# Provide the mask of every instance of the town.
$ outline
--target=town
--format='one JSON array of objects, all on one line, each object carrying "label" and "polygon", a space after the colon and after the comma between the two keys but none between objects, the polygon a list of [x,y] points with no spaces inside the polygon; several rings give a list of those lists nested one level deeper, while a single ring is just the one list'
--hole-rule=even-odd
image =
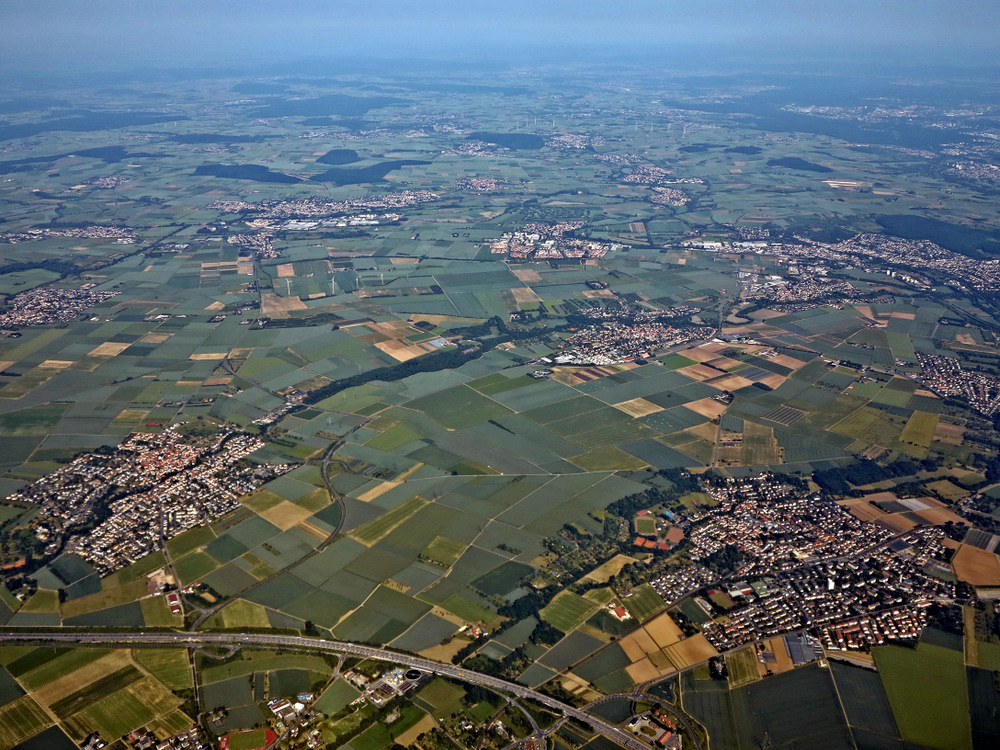
[{"label": "town", "polygon": [[[768,474],[743,479],[728,479],[722,484],[703,483],[703,490],[719,503],[678,524],[686,531],[691,564],[649,581],[653,588],[671,605],[691,596],[708,617],[725,614],[704,624],[703,633],[718,650],[724,651],[802,628],[817,629],[830,647],[844,650],[880,644],[889,639],[918,638],[926,619],[925,609],[933,603],[954,601],[956,584],[934,574],[934,562],[946,559],[945,532],[938,527],[919,527],[898,535],[880,524],[860,520],[842,506],[818,495],[800,492]],[[709,570],[705,562],[721,557],[733,561],[731,569]]]},{"label": "town", "polygon": [[567,222],[552,225],[537,223],[527,224],[519,230],[504,233],[500,238],[487,240],[492,254],[506,255],[508,259],[517,261],[538,260],[579,259],[599,259],[622,246],[611,243],[582,239],[572,236],[573,232],[583,227],[584,222]]},{"label": "town", "polygon": [[834,243],[820,243],[797,236],[798,243],[779,243],[763,240],[730,242],[685,240],[681,245],[716,252],[736,252],[747,251],[785,261],[791,266],[806,260],[822,261],[825,266],[836,268],[853,268],[878,273],[900,269],[909,276],[903,280],[915,286],[929,288],[930,284],[924,277],[929,271],[941,274],[942,280],[983,292],[994,292],[1000,289],[1000,259],[981,260],[945,249],[928,240],[909,240],[887,235],[860,233],[848,239]]},{"label": "town", "polygon": [[87,453],[8,497],[7,502],[31,503],[40,509],[31,522],[31,533],[40,541],[46,560],[64,550],[81,556],[104,576],[125,566],[158,549],[167,540],[192,527],[204,524],[241,507],[237,498],[295,467],[291,465],[250,464],[242,459],[264,445],[260,439],[230,428],[200,439],[192,439],[178,423],[158,433],[136,433],[115,448]]},{"label": "town", "polygon": [[714,327],[690,325],[687,320],[698,310],[685,306],[661,310],[648,310],[633,308],[623,303],[619,306],[592,308],[581,313],[596,323],[572,334],[565,343],[572,349],[560,353],[552,360],[557,364],[570,364],[611,365],[648,358],[652,353],[668,347],[710,337],[715,331]]},{"label": "town", "polygon": [[14,244],[47,238],[114,239],[116,244],[134,244],[137,240],[137,234],[135,230],[125,227],[115,227],[95,225],[89,225],[82,227],[67,227],[30,229],[24,232],[10,232],[0,234],[0,243]]}]

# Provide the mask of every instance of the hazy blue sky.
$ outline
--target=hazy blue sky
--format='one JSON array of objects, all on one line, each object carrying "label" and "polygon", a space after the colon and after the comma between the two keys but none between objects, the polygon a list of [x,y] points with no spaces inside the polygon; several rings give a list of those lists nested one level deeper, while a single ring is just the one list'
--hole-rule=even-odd
[{"label": "hazy blue sky", "polygon": [[359,54],[375,56],[488,57],[521,54],[525,48],[542,52],[584,45],[633,45],[664,50],[690,45],[769,56],[790,44],[819,55],[860,54],[873,55],[886,48],[898,59],[901,50],[912,49],[917,56],[949,54],[958,60],[988,60],[1000,50],[1000,0],[841,0],[837,2],[804,2],[800,0],[600,0],[485,0],[303,0],[281,4],[271,0],[1,0],[2,62],[28,67],[89,63],[110,67],[170,62],[181,64],[225,63],[237,59],[287,59],[306,56]]}]

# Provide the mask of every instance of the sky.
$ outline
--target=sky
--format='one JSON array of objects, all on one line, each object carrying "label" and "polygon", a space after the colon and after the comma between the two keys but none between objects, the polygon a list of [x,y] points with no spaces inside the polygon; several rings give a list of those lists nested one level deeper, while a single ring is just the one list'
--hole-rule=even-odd
[{"label": "sky", "polygon": [[468,60],[591,54],[594,50],[634,57],[671,51],[768,57],[800,54],[834,59],[891,57],[896,60],[944,60],[960,63],[990,62],[1000,51],[1000,3],[995,0],[841,0],[837,3],[796,0],[517,0],[301,0],[281,3],[271,0],[1,0],[0,5],[0,63],[26,70],[65,66],[113,70],[149,66],[200,66],[291,60],[308,57],[415,57]]}]

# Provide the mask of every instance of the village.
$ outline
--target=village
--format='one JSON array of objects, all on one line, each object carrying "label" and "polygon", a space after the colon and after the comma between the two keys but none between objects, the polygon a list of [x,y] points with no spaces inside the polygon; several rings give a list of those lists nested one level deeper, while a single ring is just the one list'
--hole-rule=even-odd
[{"label": "village", "polygon": [[245,213],[256,213],[260,218],[283,219],[309,217],[327,217],[350,212],[366,212],[391,211],[438,200],[438,195],[426,190],[402,190],[379,195],[368,195],[353,197],[340,201],[327,200],[319,198],[305,198],[294,200],[284,200],[272,199],[254,203],[242,201],[222,200],[216,201],[206,206],[206,210],[213,210],[228,214]]},{"label": "village", "polygon": [[[1000,259],[981,260],[945,249],[928,240],[910,240],[883,234],[860,233],[850,238],[837,243],[823,243],[796,237],[800,244],[775,242],[759,239],[732,242],[685,240],[680,245],[684,247],[694,247],[711,252],[748,252],[776,258],[789,264],[790,268],[806,261],[821,261],[824,266],[832,268],[856,268],[870,272],[887,274],[919,288],[930,288],[930,282],[924,275],[929,271],[937,272],[949,283],[983,292],[1000,291]],[[882,265],[873,265],[873,260]]]},{"label": "village", "polygon": [[970,407],[984,415],[990,417],[1000,412],[1000,379],[988,373],[964,369],[958,359],[929,354],[917,353],[917,358],[922,370],[921,374],[911,376],[938,394],[945,396],[960,396],[968,400]]},{"label": "village", "polygon": [[7,311],[0,313],[0,329],[13,330],[36,325],[60,325],[68,323],[85,310],[118,295],[119,291],[95,290],[95,284],[86,284],[78,288],[41,287],[20,293],[9,301]]}]

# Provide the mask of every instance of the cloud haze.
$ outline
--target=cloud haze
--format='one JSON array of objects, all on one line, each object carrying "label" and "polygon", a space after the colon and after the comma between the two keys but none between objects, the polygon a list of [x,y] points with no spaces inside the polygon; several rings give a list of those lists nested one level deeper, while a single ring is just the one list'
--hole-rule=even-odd
[{"label": "cloud haze", "polygon": [[112,68],[148,65],[223,65],[235,61],[266,61],[323,56],[424,56],[442,59],[593,48],[649,51],[696,47],[706,51],[754,53],[766,56],[793,49],[831,56],[857,54],[878,58],[879,54],[924,56],[974,62],[987,61],[1000,50],[996,32],[1000,25],[1000,2],[971,0],[957,3],[940,0],[849,0],[833,3],[786,0],[636,0],[614,4],[589,0],[512,0],[505,2],[378,0],[303,0],[288,5],[256,0],[176,0],[172,2],[105,0],[6,0],[0,7],[0,21],[5,29],[2,55],[6,65],[27,68],[79,65]]}]

